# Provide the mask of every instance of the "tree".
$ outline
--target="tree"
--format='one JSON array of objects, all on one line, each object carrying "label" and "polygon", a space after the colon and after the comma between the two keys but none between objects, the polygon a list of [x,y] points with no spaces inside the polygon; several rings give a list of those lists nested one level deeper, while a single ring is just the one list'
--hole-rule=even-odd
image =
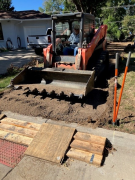
[{"label": "tree", "polygon": [[[122,24],[126,21],[123,21],[127,15],[127,14],[131,14],[135,13],[133,11],[134,7],[130,8],[129,7],[125,7],[123,6],[129,5],[133,5],[135,2],[135,0],[112,0],[108,0],[106,4],[106,7],[103,8],[101,13],[100,16],[101,17],[103,22],[108,25],[108,36],[119,39],[121,35],[122,34],[127,35],[127,32],[125,32],[130,30],[129,29],[128,27],[127,30],[125,28],[126,26],[129,27],[125,24],[126,25]],[[132,27],[130,28],[131,30],[132,28]],[[124,30],[123,28],[124,25]],[[111,7],[113,8],[110,8]],[[127,19],[126,20],[127,22]]]},{"label": "tree", "polygon": [[[115,21],[119,21],[123,19],[123,18],[126,14],[126,9],[124,8],[118,8],[115,6],[120,6],[120,1],[122,0],[113,0],[115,1],[108,0],[106,4],[106,7],[102,9],[101,15],[100,16],[103,20],[108,18],[109,15],[113,16],[115,20]],[[113,7],[111,8],[108,7]]]},{"label": "tree", "polygon": [[80,12],[84,12],[94,14],[96,16],[98,16],[99,15],[101,11],[101,7],[105,6],[105,5],[107,1],[108,0],[101,0],[103,1],[99,0],[82,0],[84,1],[80,0],[68,0],[69,2],[73,2],[75,6],[76,10],[78,10]]},{"label": "tree", "polygon": [[39,7],[39,11],[43,13],[45,10],[41,7]]},{"label": "tree", "polygon": [[[124,34],[128,36],[130,33],[130,35],[133,34],[131,35],[135,34],[135,6],[131,7],[133,6],[129,7],[127,7],[126,10],[126,14],[123,19],[122,23],[122,27]],[[129,4],[131,5],[134,5],[135,4],[135,0],[131,0],[133,1]]]},{"label": "tree", "polygon": [[63,11],[61,10],[68,11],[74,11],[72,12],[76,11],[90,13],[95,15],[99,15],[101,11],[101,7],[105,6],[105,5],[107,1],[108,0],[82,0],[84,1],[80,0],[45,0],[43,4],[43,8],[40,7],[39,9],[41,12],[45,11],[43,12],[52,11]]},{"label": "tree", "polygon": [[49,12],[52,11],[50,12],[57,11],[62,11],[64,7],[64,3],[63,0],[45,0],[43,3],[43,7],[39,7],[39,11],[44,12]]},{"label": "tree", "polygon": [[73,12],[77,10],[76,9],[75,5],[72,1],[68,0],[65,0],[64,3],[64,11],[69,11]]},{"label": "tree", "polygon": [[109,15],[107,19],[104,20],[104,24],[107,24],[108,26],[108,31],[107,29],[108,36],[112,38],[113,39],[117,38],[119,41],[119,39],[121,35],[121,29],[120,31],[119,26],[116,22],[115,24],[115,17],[114,17],[111,15]]},{"label": "tree", "polygon": [[127,15],[128,16],[125,16],[122,22],[122,27],[124,31],[125,34],[127,35],[132,34],[132,36],[135,32],[135,15],[131,16]]},{"label": "tree", "polygon": [[0,0],[0,10],[5,11],[14,11],[14,7],[12,5],[12,0]]}]

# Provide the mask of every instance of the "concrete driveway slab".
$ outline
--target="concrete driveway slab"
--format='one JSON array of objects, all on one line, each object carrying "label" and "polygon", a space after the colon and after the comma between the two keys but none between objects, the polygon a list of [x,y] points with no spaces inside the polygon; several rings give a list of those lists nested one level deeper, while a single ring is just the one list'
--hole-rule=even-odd
[{"label": "concrete driveway slab", "polygon": [[21,67],[25,64],[26,64],[32,60],[34,58],[39,58],[37,59],[41,58],[35,54],[34,50],[30,49],[32,50],[18,50],[6,52],[0,53],[0,74],[4,74],[6,73],[8,68],[9,68],[12,63],[14,66]]},{"label": "concrete driveway slab", "polygon": [[1,180],[10,172],[12,168],[9,167],[2,164],[0,164],[0,180]]},{"label": "concrete driveway slab", "polygon": [[106,159],[104,166],[103,166],[99,168],[83,162],[75,160],[68,160],[68,163],[61,166],[56,165],[34,157],[26,156],[22,159],[20,163],[3,179],[6,180],[32,180],[30,179],[37,180],[64,180],[62,179],[69,180],[121,180],[134,180],[135,174],[134,170],[135,166],[135,153],[130,152],[124,148],[118,148],[117,151],[112,154],[109,155]]}]

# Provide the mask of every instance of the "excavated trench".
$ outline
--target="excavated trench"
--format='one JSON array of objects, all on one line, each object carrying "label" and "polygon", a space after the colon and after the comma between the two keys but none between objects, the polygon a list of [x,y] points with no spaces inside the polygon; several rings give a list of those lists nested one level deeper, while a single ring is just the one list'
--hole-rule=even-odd
[{"label": "excavated trench", "polygon": [[[74,97],[70,97],[58,96],[54,94],[50,94],[48,95],[43,93],[39,93],[42,91],[37,91],[38,88],[36,88],[31,91],[26,85],[20,89],[16,90],[10,89],[12,90],[7,90],[7,91],[0,95],[0,110],[3,111],[9,111],[25,115],[37,117],[38,116],[55,120],[61,120],[67,122],[75,122],[81,124],[91,124],[91,126],[98,126],[98,125],[102,126],[101,119],[100,119],[103,115],[104,113],[106,117],[106,112],[108,108],[108,104],[113,104],[110,102],[108,102],[108,98],[109,87],[110,86],[103,88],[98,87],[91,91],[89,95],[85,98],[81,99]],[[105,123],[107,122],[103,122],[103,124]]]},{"label": "excavated trench", "polygon": [[[33,91],[27,90],[23,87],[17,90],[8,90],[1,94],[0,95],[0,111],[9,111],[25,115],[37,117],[38,116],[50,119],[59,121],[60,120],[67,122],[73,122],[85,125],[92,127],[103,127],[103,126],[108,128],[108,123],[111,123],[113,115],[113,101],[114,79],[114,63],[110,63],[110,67],[108,73],[107,80],[105,81],[101,79],[99,84],[97,84],[96,88],[90,92],[88,96],[82,99],[80,99],[69,97],[60,97],[55,94],[49,94],[51,95],[44,94],[35,90]],[[109,47],[109,51],[111,52],[111,58],[114,59],[116,50],[114,52],[115,43],[113,46],[112,43]],[[125,46],[121,46],[121,53],[124,47]]]}]

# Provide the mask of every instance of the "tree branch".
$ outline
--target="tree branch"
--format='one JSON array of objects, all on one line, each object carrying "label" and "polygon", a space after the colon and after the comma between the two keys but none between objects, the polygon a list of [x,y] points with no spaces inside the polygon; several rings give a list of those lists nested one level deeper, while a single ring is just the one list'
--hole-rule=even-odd
[{"label": "tree branch", "polygon": [[72,1],[75,5],[77,10],[80,11],[81,11],[80,5],[79,4],[77,0],[72,0]]},{"label": "tree branch", "polygon": [[81,0],[79,0],[81,9],[81,12],[85,11],[83,9],[83,8]]}]

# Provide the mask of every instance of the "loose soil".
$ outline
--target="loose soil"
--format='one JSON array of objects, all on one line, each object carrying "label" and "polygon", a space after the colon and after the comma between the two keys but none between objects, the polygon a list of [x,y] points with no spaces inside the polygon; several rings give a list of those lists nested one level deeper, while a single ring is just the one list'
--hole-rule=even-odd
[{"label": "loose soil", "polygon": [[102,90],[98,88],[92,91],[89,96],[85,99],[81,100],[76,100],[71,98],[61,99],[56,97],[54,98],[48,97],[44,97],[40,95],[29,94],[25,93],[24,88],[26,87],[23,87],[23,89],[17,90],[12,90],[8,91],[1,95],[0,106],[2,110],[7,110],[21,114],[32,116],[39,116],[50,119],[57,120],[62,120],[68,122],[74,122],[84,124],[90,121],[91,119],[95,121],[98,117],[100,117],[107,107],[106,100],[108,93],[107,89],[103,90]]},{"label": "loose soil", "polygon": [[[126,113],[121,111],[120,117],[121,119],[120,126],[112,127],[113,111],[113,107],[114,75],[114,71],[115,53],[119,51],[122,57],[125,46],[130,43],[111,43],[108,47],[109,52],[110,56],[110,65],[106,81],[105,82],[101,81],[95,89],[91,91],[91,93],[83,100],[79,99],[79,100],[68,98],[64,99],[55,97],[44,97],[38,94],[25,93],[24,89],[26,86],[21,89],[15,90],[10,89],[0,94],[0,111],[9,111],[21,114],[35,117],[39,116],[50,119],[59,121],[60,120],[64,121],[68,123],[77,123],[95,128],[98,127],[103,127],[109,129],[114,129],[126,132],[135,133],[135,114],[130,111]],[[126,127],[128,123],[128,128]]]}]

